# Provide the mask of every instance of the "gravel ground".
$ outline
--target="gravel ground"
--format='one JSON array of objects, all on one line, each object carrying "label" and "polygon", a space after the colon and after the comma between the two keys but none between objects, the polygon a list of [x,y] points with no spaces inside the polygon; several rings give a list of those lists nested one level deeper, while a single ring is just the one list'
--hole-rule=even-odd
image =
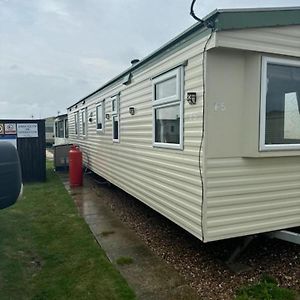
[{"label": "gravel ground", "polygon": [[123,191],[114,186],[109,186],[95,183],[94,187],[99,195],[123,222],[134,231],[149,247],[155,253],[181,273],[189,284],[196,289],[200,296],[204,299],[222,300],[233,299],[236,289],[243,285],[257,282],[263,274],[269,274],[278,280],[280,286],[294,289],[300,291],[300,247],[296,245],[282,241],[259,238],[252,242],[238,262],[249,266],[250,270],[236,275],[224,264],[224,260],[241,240],[237,239],[226,240],[204,244],[184,230]]}]

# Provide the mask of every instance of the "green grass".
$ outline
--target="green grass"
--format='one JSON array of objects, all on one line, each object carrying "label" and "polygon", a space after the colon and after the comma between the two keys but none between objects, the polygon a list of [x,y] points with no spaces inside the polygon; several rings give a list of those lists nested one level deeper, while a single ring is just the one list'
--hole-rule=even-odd
[{"label": "green grass", "polygon": [[259,283],[254,285],[242,288],[237,292],[236,300],[292,300],[296,299],[296,295],[294,291],[284,288],[280,288],[277,284],[276,280],[268,276],[264,276]]},{"label": "green grass", "polygon": [[56,299],[135,299],[134,294],[120,274],[108,260],[103,251],[95,241],[83,219],[79,217],[73,202],[57,176],[50,169],[48,164],[47,177],[47,183],[25,185],[23,199],[11,208],[0,210],[0,299]]},{"label": "green grass", "polygon": [[134,263],[133,262],[133,258],[129,257],[122,256],[120,257],[117,259],[116,258],[116,262],[117,264],[123,266],[121,265],[126,265]]}]

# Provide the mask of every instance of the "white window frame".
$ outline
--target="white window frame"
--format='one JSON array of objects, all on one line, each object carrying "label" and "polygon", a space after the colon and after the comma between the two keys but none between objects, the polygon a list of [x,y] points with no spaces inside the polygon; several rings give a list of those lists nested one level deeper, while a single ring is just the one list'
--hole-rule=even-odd
[{"label": "white window frame", "polygon": [[[99,133],[103,133],[105,128],[105,102],[104,100],[96,104],[96,130]],[[97,128],[98,126],[98,107],[102,106],[100,107],[102,107],[102,128],[100,129]]]},{"label": "white window frame", "polygon": [[285,66],[293,66],[300,67],[300,61],[298,60],[278,58],[264,56],[262,57],[261,78],[261,90],[260,113],[260,128],[259,135],[260,133],[259,144],[259,151],[286,150],[300,150],[300,144],[273,144],[271,145],[265,144],[265,140],[266,118],[266,107],[267,85],[267,67],[268,63],[272,63]]},{"label": "white window frame", "polygon": [[[184,88],[184,70],[183,65],[173,70],[167,72],[152,79],[152,143],[153,147],[183,150],[183,135],[184,131],[183,126],[183,110]],[[175,105],[179,105],[180,114],[179,135],[179,144],[167,143],[155,142],[155,110],[157,109]],[[165,81],[175,76],[176,78],[176,95],[171,96],[156,100],[155,99],[155,88],[156,84],[157,84]]]},{"label": "white window frame", "polygon": [[[81,112],[81,135],[85,137],[86,135],[87,137],[87,108],[83,108],[80,112]],[[83,116],[84,114],[85,124],[85,133],[83,133]]]},{"label": "white window frame", "polygon": [[[111,111],[112,115],[120,114],[119,113],[119,97],[117,94],[115,97],[114,95],[111,99],[111,105],[112,113]],[[113,110],[113,101],[116,101],[115,110]]]},{"label": "white window frame", "polygon": [[[112,97],[111,97],[112,121],[112,139],[113,143],[119,143],[120,141],[120,113],[119,111],[120,95],[116,95]],[[114,118],[117,118],[118,120],[118,139],[115,139],[114,136]],[[115,110],[113,110],[113,101],[116,101]]]},{"label": "white window frame", "polygon": [[74,118],[75,132],[74,131],[75,135],[77,135],[78,137],[80,130],[80,125],[79,127],[80,122],[79,117],[79,111],[76,111],[74,114]]}]

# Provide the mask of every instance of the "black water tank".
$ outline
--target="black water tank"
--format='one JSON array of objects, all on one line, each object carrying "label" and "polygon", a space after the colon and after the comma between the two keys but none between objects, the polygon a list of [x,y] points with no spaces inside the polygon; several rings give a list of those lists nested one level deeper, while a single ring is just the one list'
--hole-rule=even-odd
[{"label": "black water tank", "polygon": [[17,150],[12,144],[5,142],[0,142],[0,209],[2,209],[12,205],[16,202],[21,192],[22,188],[22,183],[21,170],[19,158]]}]

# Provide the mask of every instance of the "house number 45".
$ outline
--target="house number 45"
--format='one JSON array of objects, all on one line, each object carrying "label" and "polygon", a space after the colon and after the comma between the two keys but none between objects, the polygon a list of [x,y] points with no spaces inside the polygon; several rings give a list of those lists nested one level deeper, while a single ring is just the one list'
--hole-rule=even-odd
[{"label": "house number 45", "polygon": [[214,111],[216,112],[221,111],[225,111],[226,109],[225,103],[223,102],[217,102],[219,103],[215,103],[214,106]]}]

